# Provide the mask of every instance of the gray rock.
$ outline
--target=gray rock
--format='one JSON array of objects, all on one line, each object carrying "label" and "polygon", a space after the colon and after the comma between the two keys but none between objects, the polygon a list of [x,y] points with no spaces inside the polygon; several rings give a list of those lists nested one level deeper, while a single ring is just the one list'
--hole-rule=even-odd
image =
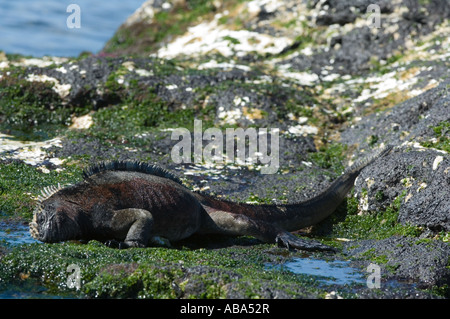
[{"label": "gray rock", "polygon": [[368,204],[362,209],[368,213],[375,214],[379,211],[384,211],[399,195],[401,201],[398,220],[401,223],[422,227],[425,232],[437,233],[441,231],[450,231],[450,197],[448,191],[450,187],[450,156],[432,150],[416,151],[404,151],[398,150],[393,153],[379,160],[376,165],[372,165],[363,171],[355,183],[355,191],[361,199],[367,193],[367,198],[362,200]]},{"label": "gray rock", "polygon": [[448,92],[448,87],[450,83],[449,78],[438,86],[404,102],[397,105],[393,108],[384,112],[379,113],[375,113],[365,117],[341,133],[341,141],[347,144],[352,145],[356,144],[362,147],[368,147],[372,137],[389,144],[398,145],[407,141],[415,142],[428,141],[436,136],[432,128],[443,122],[450,120],[450,114],[448,110],[450,99]]},{"label": "gray rock", "polygon": [[434,240],[424,240],[408,237],[399,237],[395,236],[381,240],[364,240],[346,243],[344,251],[347,255],[360,260],[363,260],[362,265],[366,268],[370,263],[374,263],[381,267],[382,285],[386,280],[394,278],[417,283],[420,288],[431,288],[435,286],[442,286],[450,283],[450,270],[448,267],[448,263],[450,255],[450,247],[448,243]]}]

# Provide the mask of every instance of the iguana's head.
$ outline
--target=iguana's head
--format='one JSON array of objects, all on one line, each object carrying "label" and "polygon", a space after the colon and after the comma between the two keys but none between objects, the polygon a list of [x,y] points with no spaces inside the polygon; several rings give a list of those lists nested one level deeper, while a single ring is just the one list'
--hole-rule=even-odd
[{"label": "iguana's head", "polygon": [[58,188],[52,187],[44,188],[42,194],[44,195],[38,197],[38,203],[34,211],[33,221],[30,224],[30,232],[33,238],[43,242],[53,243],[67,240],[76,239],[80,229],[75,219],[78,213],[78,207],[74,202],[68,201],[65,197],[60,195],[61,186],[58,184]]}]

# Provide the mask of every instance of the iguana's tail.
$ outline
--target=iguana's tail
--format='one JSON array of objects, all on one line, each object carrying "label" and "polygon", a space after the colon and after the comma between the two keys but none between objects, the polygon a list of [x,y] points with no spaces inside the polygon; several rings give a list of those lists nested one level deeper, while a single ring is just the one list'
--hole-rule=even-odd
[{"label": "iguana's tail", "polygon": [[390,153],[393,148],[393,146],[391,145],[387,145],[382,147],[376,151],[366,157],[363,158],[357,161],[352,165],[346,169],[344,174],[347,173],[358,173],[368,165],[370,164],[377,159],[382,157]]},{"label": "iguana's tail", "polygon": [[318,195],[308,200],[297,203],[282,205],[257,205],[231,202],[223,200],[203,194],[195,194],[207,212],[211,214],[216,211],[226,212],[232,214],[244,215],[254,220],[260,220],[280,227],[289,231],[293,231],[316,224],[332,214],[345,198],[350,190],[354,185],[355,179],[364,168],[380,157],[384,156],[391,151],[392,146],[385,146],[372,154],[356,162],[351,166],[324,191]]},{"label": "iguana's tail", "polygon": [[362,169],[378,158],[387,154],[393,147],[387,146],[367,157],[358,161],[347,170],[321,194],[307,201],[286,205],[252,205],[225,201],[203,194],[195,194],[207,213],[203,217],[201,233],[210,233],[230,235],[250,235],[267,242],[277,242],[288,247],[311,250],[332,250],[334,249],[318,242],[300,239],[289,232],[316,224],[334,212],[346,196],[348,191],[353,187],[356,178]]},{"label": "iguana's tail", "polygon": [[353,187],[357,177],[364,168],[379,158],[385,156],[392,150],[393,146],[389,145],[383,147],[366,157],[357,161],[352,165],[325,190],[320,194],[308,200],[296,204],[285,205],[286,214],[289,221],[278,224],[288,230],[296,230],[316,224],[324,219],[333,213],[346,197],[348,193]]},{"label": "iguana's tail", "polygon": [[345,171],[327,190],[331,188],[343,199],[353,186],[356,179],[360,173],[364,168],[372,163],[376,160],[390,153],[393,148],[392,144],[382,147],[368,156],[361,159],[357,161],[352,165],[345,170]]}]

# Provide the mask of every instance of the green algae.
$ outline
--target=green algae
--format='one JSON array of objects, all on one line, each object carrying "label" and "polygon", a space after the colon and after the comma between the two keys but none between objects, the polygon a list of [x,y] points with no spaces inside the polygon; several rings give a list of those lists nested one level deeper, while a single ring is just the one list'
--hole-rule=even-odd
[{"label": "green algae", "polygon": [[32,82],[23,78],[24,73],[24,69],[15,67],[3,71],[4,75],[0,79],[0,128],[16,129],[22,131],[29,131],[33,128],[42,124],[51,125],[63,125],[67,123],[73,110],[68,108],[62,107],[62,101],[58,94],[53,89],[53,83],[49,82]]},{"label": "green algae", "polygon": [[150,130],[154,128],[158,130],[167,127],[184,125],[189,126],[193,125],[194,118],[192,109],[182,109],[171,111],[166,103],[153,94],[149,93],[147,97],[138,103],[121,104],[102,109],[96,112],[93,116],[94,125],[89,129],[88,134],[91,136],[102,139],[120,141],[126,140],[128,141],[133,140],[136,135]]},{"label": "green algae", "polygon": [[450,122],[448,121],[444,121],[439,123],[439,125],[430,128],[433,130],[434,134],[434,140],[432,141],[421,142],[421,145],[428,148],[433,148],[441,150],[448,152],[450,152]]},{"label": "green algae", "polygon": [[[290,293],[299,294],[295,287],[302,287],[302,293],[316,295],[320,289],[311,284],[309,288],[304,287],[304,283],[311,283],[311,278],[304,277],[281,271],[267,271],[265,264],[274,259],[266,252],[270,245],[259,245],[251,247],[230,247],[211,249],[191,249],[181,246],[174,249],[154,248],[118,250],[109,248],[98,242],[92,241],[85,245],[76,243],[23,245],[16,247],[0,259],[0,282],[6,283],[12,280],[38,280],[51,292],[59,291],[67,293],[71,292],[81,297],[106,298],[224,298],[232,291],[238,291],[244,298],[261,298],[264,288],[277,289]],[[67,281],[69,275],[68,266],[74,264],[80,268],[80,286],[78,290],[68,286]]]},{"label": "green algae", "polygon": [[339,174],[343,172],[345,168],[344,164],[345,154],[347,147],[346,145],[339,143],[329,143],[319,148],[318,152],[312,153],[310,155],[312,162],[324,169],[330,169]]},{"label": "green algae", "polygon": [[65,185],[80,180],[82,169],[74,165],[64,165],[65,169],[60,172],[52,170],[48,173],[43,172],[30,165],[17,161],[0,161],[0,194],[0,211],[4,217],[16,219],[30,220],[32,217],[32,213],[35,203],[34,199],[41,194],[43,187],[60,184]]},{"label": "green algae", "polygon": [[[197,0],[184,3],[176,4],[168,11],[157,11],[150,22],[140,22],[133,28],[119,28],[110,40],[106,44],[102,51],[117,54],[131,54],[142,55],[155,51],[165,39],[183,34],[187,29],[190,26],[201,18],[215,13],[214,1],[210,0]],[[228,1],[227,6],[233,6],[236,1]]]},{"label": "green algae", "polygon": [[[267,118],[269,113],[275,113],[279,119],[287,119],[289,113],[295,116],[306,116],[314,121],[310,106],[316,102],[312,90],[305,88],[299,90],[299,85],[274,78],[274,83],[255,83],[251,81],[263,73],[256,71],[251,75],[244,75],[249,81],[236,83],[234,80],[220,79],[216,85],[208,84],[208,75],[216,78],[220,70],[199,70],[187,67],[183,68],[177,61],[166,61],[151,58],[144,68],[158,80],[151,88],[124,66],[124,62],[133,63],[133,59],[119,59],[107,58],[109,73],[104,83],[98,83],[96,88],[86,85],[77,94],[77,98],[73,100],[63,100],[53,89],[54,84],[50,82],[31,82],[25,79],[29,71],[25,66],[16,66],[2,70],[3,74],[0,83],[0,129],[18,136],[28,132],[27,137],[43,139],[59,135],[74,134],[67,130],[74,117],[93,113],[94,126],[82,134],[103,140],[132,142],[134,136],[143,132],[181,126],[192,130],[194,118],[203,120],[204,129],[215,126],[217,103],[211,96],[218,97],[226,93],[231,93],[235,90],[251,92],[258,97],[256,103],[270,103],[269,110],[256,108],[263,118]],[[167,80],[171,77],[180,78],[185,81],[182,85],[188,87],[190,77],[200,78],[205,77],[203,83],[192,89],[192,102],[186,105],[154,88],[168,85]],[[99,97],[94,98],[95,92],[101,92]],[[233,125],[225,124],[222,128]],[[75,64],[81,61],[74,60]],[[103,60],[98,61],[103,65]]]},{"label": "green algae", "polygon": [[352,239],[382,239],[397,235],[416,237],[420,235],[421,231],[418,227],[407,225],[403,225],[398,222],[398,216],[401,203],[407,193],[404,192],[393,201],[384,211],[370,212],[363,214],[359,214],[358,200],[356,197],[352,196],[347,199],[347,214],[333,225],[333,236],[338,237],[342,237]]}]

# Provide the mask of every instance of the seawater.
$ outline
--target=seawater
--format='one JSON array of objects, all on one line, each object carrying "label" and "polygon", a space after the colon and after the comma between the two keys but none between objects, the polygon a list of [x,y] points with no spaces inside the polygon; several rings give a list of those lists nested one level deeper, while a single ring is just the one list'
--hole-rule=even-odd
[{"label": "seawater", "polygon": [[[7,284],[2,283],[0,278],[0,299],[35,299],[44,298],[46,299],[63,298],[62,296],[49,293],[47,289],[41,283],[36,280],[14,281]],[[20,223],[12,223],[0,222],[0,246],[12,247],[23,244],[29,244],[37,242],[36,240],[31,237],[28,226]]]},{"label": "seawater", "polygon": [[23,224],[8,223],[0,222],[0,244],[4,244],[8,246],[14,245],[27,244],[38,242],[38,241],[31,237],[28,226]]},{"label": "seawater", "polygon": [[[21,0],[10,1],[6,0],[0,0],[0,50],[6,53],[28,55],[36,57],[48,56],[60,56],[75,57],[84,51],[98,53],[119,27],[133,12],[141,6],[144,0],[110,0],[106,1],[94,0]],[[73,12],[67,12],[67,7],[72,3],[80,6],[81,28],[68,28],[67,19]]]},{"label": "seawater", "polygon": [[297,257],[299,258],[292,258],[281,264],[269,266],[269,268],[273,268],[286,271],[289,271],[296,274],[310,276],[317,280],[317,281],[326,285],[340,285],[363,284],[367,283],[367,274],[363,274],[359,269],[352,267],[348,261],[336,260],[331,260],[331,261],[307,257],[303,258]]}]

